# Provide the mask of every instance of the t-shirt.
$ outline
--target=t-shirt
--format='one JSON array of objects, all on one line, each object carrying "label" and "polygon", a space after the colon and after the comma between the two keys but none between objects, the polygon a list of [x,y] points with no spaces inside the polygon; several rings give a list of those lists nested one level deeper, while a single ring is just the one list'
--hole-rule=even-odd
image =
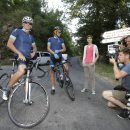
[{"label": "t-shirt", "polygon": [[118,69],[122,69],[120,70],[125,71],[127,74],[128,72],[128,75],[122,78],[122,86],[128,90],[130,90],[130,63],[126,64],[125,66],[125,64]]},{"label": "t-shirt", "polygon": [[[55,51],[56,50],[61,50],[62,49],[62,45],[64,45],[64,40],[62,38],[56,37],[52,37],[48,39],[48,43],[46,44],[51,44],[51,48],[50,48],[54,53]],[[60,52],[58,53],[59,57],[62,57],[62,53]],[[51,53],[51,57],[54,57],[53,53],[52,55]]]},{"label": "t-shirt", "polygon": [[[32,45],[36,44],[35,43],[33,38],[28,32],[28,35],[24,29],[14,29],[11,34],[10,37],[14,39],[15,39],[14,45],[16,49],[20,51],[25,57],[31,59],[30,52],[31,54],[30,50],[31,51],[30,49]],[[15,57],[19,55],[15,53],[14,55]]]}]

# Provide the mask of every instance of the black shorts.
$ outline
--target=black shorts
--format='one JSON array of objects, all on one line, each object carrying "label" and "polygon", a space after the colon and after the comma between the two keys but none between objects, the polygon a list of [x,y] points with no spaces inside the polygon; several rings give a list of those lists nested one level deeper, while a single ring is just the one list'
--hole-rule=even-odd
[{"label": "black shorts", "polygon": [[[18,56],[14,58],[16,59],[16,62],[18,67],[19,65],[25,65],[28,66],[29,62],[31,60],[25,57],[26,58],[26,61],[23,61],[24,60],[18,59]],[[17,60],[18,59],[18,60]]]},{"label": "black shorts", "polygon": [[[18,56],[14,58],[16,59],[16,63],[17,63],[17,68],[19,65],[25,65],[28,66],[29,62],[31,60],[25,57],[26,58],[26,61],[23,61],[24,60],[18,59]],[[27,74],[27,71],[24,73],[25,76]],[[32,69],[31,69],[31,72],[32,72]],[[18,60],[17,59],[18,59]]]},{"label": "black shorts", "polygon": [[[51,57],[51,61],[52,61],[54,65],[58,62],[59,63],[63,62],[62,61],[62,57],[59,57],[59,59],[54,58],[56,57]],[[50,64],[51,66],[51,63]]]}]

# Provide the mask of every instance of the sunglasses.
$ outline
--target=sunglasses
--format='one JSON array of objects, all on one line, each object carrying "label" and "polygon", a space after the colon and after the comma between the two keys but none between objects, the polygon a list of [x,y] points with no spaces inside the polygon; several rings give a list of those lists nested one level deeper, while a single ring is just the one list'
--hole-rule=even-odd
[{"label": "sunglasses", "polygon": [[60,32],[58,31],[58,33],[62,33]]},{"label": "sunglasses", "polygon": [[24,23],[27,24],[29,23],[29,25],[33,25],[31,24],[33,23],[25,21]]}]

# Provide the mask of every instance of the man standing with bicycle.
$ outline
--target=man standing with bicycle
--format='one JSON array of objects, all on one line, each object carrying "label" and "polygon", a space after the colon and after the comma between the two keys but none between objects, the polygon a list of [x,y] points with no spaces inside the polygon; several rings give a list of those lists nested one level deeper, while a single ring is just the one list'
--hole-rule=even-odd
[{"label": "man standing with bicycle", "polygon": [[[18,68],[17,72],[13,75],[9,84],[6,89],[7,90],[3,93],[3,97],[1,97],[5,100],[7,100],[9,96],[11,89],[11,88],[20,78],[24,73],[25,75],[25,67],[26,69],[30,59],[33,58],[37,50],[37,48],[35,42],[33,38],[29,33],[29,32],[32,28],[33,20],[31,17],[27,16],[26,16],[22,19],[22,23],[23,29],[17,29],[13,30],[9,38],[7,45],[14,53],[14,56],[16,60]],[[33,53],[31,53],[31,47],[33,47]]]},{"label": "man standing with bicycle", "polygon": [[[51,93],[52,95],[55,94],[55,86],[54,88],[55,82],[55,73],[52,68],[56,63],[57,62],[65,62],[64,58],[62,57],[62,53],[66,51],[66,46],[65,48],[64,40],[61,38],[60,37],[62,32],[62,28],[58,26],[56,26],[55,28],[54,26],[54,31],[53,33],[54,37],[49,38],[48,41],[47,46],[47,50],[51,53],[50,60],[51,77],[52,87]],[[64,64],[67,74],[69,75],[69,69],[67,63]]]}]

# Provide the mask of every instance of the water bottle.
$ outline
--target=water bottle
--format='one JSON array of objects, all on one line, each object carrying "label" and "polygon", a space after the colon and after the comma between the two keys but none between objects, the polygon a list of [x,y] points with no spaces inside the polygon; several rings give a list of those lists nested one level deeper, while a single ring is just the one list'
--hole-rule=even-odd
[{"label": "water bottle", "polygon": [[60,79],[63,80],[63,73],[60,74]]}]

